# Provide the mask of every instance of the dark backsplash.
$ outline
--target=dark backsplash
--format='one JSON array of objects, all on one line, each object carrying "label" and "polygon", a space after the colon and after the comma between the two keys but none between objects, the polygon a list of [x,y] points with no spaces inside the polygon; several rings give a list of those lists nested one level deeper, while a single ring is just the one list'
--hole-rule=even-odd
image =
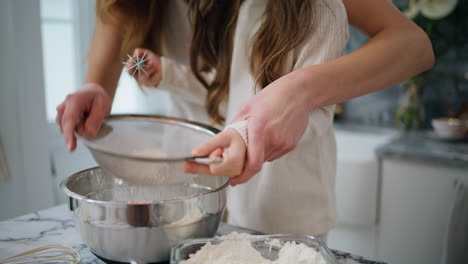
[{"label": "dark backsplash", "polygon": [[[452,115],[461,109],[462,105],[468,103],[468,1],[461,0],[453,13],[441,21],[435,21],[430,37],[436,56],[436,64],[432,70],[424,75],[422,101],[423,117],[426,128],[430,127],[430,122],[432,118]],[[395,127],[395,113],[403,99],[404,89],[400,86],[396,86],[371,94],[353,99],[343,103],[343,113],[336,119],[341,122],[388,127]],[[360,48],[368,39],[355,29],[350,29],[350,40],[346,53]],[[408,0],[398,0],[393,2],[402,9]],[[424,25],[425,21],[420,19],[417,24]]]}]

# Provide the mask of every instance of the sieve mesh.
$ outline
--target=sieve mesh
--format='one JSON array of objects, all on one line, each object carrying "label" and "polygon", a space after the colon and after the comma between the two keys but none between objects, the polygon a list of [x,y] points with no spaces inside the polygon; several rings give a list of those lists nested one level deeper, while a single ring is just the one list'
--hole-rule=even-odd
[{"label": "sieve mesh", "polygon": [[196,147],[209,139],[216,133],[216,129],[204,125],[183,120],[156,116],[114,115],[105,120],[96,138],[81,138],[93,155],[96,161],[105,171],[113,176],[132,183],[151,185],[162,185],[184,183],[194,183],[190,179],[194,176],[183,173],[183,165],[185,160],[191,158],[191,151]]}]

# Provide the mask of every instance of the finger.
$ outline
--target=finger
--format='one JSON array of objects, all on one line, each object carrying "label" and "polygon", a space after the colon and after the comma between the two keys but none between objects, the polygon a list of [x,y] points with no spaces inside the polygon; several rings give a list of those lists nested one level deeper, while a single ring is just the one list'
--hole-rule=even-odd
[{"label": "finger", "polygon": [[241,178],[241,176],[236,176],[238,177],[231,177],[230,180],[230,185],[234,187],[234,186],[245,183],[246,182],[251,178],[245,179],[247,178]]},{"label": "finger", "polygon": [[89,115],[85,121],[84,128],[84,130],[87,136],[94,137],[96,136],[101,126],[102,122],[104,118],[108,113],[108,107],[106,106],[105,99],[101,96],[96,96],[94,100],[93,101],[91,109]]},{"label": "finger", "polygon": [[277,148],[273,148],[275,149],[270,149],[269,151],[265,153],[265,157],[264,159],[265,161],[269,161],[269,158],[272,157],[273,154],[279,151],[279,149]]},{"label": "finger", "polygon": [[272,157],[276,155],[283,150],[279,147],[273,147],[271,144],[270,146],[266,146],[266,149],[270,149],[268,150],[270,151],[266,152],[264,160],[266,161],[270,161]]},{"label": "finger", "polygon": [[143,72],[139,74],[138,78],[138,82],[140,82],[142,84],[146,86],[153,86],[154,81],[153,83],[151,76],[152,75],[147,75]]},{"label": "finger", "polygon": [[67,102],[67,106],[63,115],[62,121],[63,127],[63,132],[66,144],[69,151],[73,151],[76,147],[76,139],[74,133],[75,128],[79,122],[80,120],[80,112],[81,112],[77,105],[72,101],[68,103]]},{"label": "finger", "polygon": [[247,151],[247,161],[243,171],[237,178],[234,182],[242,183],[247,181],[257,173],[261,170],[264,160],[265,143],[264,136],[264,129],[262,124],[252,122],[249,123],[248,140],[249,143]]},{"label": "finger", "polygon": [[[218,148],[216,149],[211,153],[210,153],[209,157],[211,160],[215,160],[221,158],[223,155],[223,150],[222,148]],[[217,163],[212,163],[215,164],[219,164]]]},{"label": "finger", "polygon": [[153,77],[159,73],[160,71],[160,59],[157,55],[150,53],[152,54],[147,54],[147,59],[145,59],[143,70],[145,70],[143,72],[145,76]]},{"label": "finger", "polygon": [[213,163],[209,165],[210,170],[212,175],[223,176],[237,176],[240,172],[236,174],[234,174],[230,171],[232,171],[232,167],[229,165],[233,165],[232,164],[229,159],[226,158],[223,154],[223,149],[219,148],[215,150],[209,155],[209,158],[213,160],[223,157],[222,161],[218,163]]},{"label": "finger", "polygon": [[272,151],[265,159],[265,161],[271,162],[281,157],[289,152],[290,151],[286,151],[284,150],[282,151]]},{"label": "finger", "polygon": [[212,175],[210,168],[208,165],[196,163],[194,162],[185,162],[184,165],[184,173],[194,174],[207,175]]},{"label": "finger", "polygon": [[146,66],[145,69],[146,70],[149,72],[150,71],[154,71],[155,69],[155,65],[153,61],[153,56],[149,55],[150,57],[151,58],[147,61],[145,63]]},{"label": "finger", "polygon": [[56,122],[59,127],[61,133],[63,134],[62,123],[63,114],[65,109],[65,104],[63,103],[59,105],[58,105],[56,109],[57,111]]},{"label": "finger", "polygon": [[[221,163],[212,164],[210,167],[213,174],[218,175],[231,176],[237,176],[241,174],[244,167],[246,152],[246,147],[244,141],[239,135],[238,138],[233,138],[231,142],[228,147],[222,149],[222,152],[218,152],[214,151],[211,155],[222,155],[223,159]],[[235,130],[234,133],[238,133]]]},{"label": "finger", "polygon": [[234,187],[235,186],[239,184],[241,184],[244,182],[239,179],[241,177],[239,176],[236,177],[231,177],[230,180],[230,185]]},{"label": "finger", "polygon": [[136,48],[133,53],[133,58],[139,57],[140,59],[146,51],[146,49],[140,48]]},{"label": "finger", "polygon": [[84,124],[83,123],[79,123],[77,127],[75,128],[75,132],[79,135],[83,137],[85,137],[86,136]]},{"label": "finger", "polygon": [[214,137],[206,142],[197,147],[192,151],[192,155],[196,157],[201,157],[209,155],[213,151],[218,148],[222,148],[228,145],[229,143],[229,138],[226,133],[226,131],[222,131]]}]

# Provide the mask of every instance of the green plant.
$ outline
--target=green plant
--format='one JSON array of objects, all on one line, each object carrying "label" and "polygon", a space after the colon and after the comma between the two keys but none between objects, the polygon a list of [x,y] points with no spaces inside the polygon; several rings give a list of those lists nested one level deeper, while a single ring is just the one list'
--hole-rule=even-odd
[{"label": "green plant", "polygon": [[[459,0],[408,0],[406,6],[399,1],[397,3],[403,11],[406,16],[411,19],[424,30],[431,40],[435,53],[436,61],[445,55],[447,51],[451,48],[453,43],[447,43],[447,36],[438,28],[439,24],[447,24],[447,18],[453,13],[457,6]],[[401,104],[396,113],[396,122],[399,127],[404,130],[416,128],[422,128],[424,123],[422,103],[421,99],[424,89],[424,82],[430,71],[415,76],[402,85],[402,89],[404,89],[404,96]]]}]

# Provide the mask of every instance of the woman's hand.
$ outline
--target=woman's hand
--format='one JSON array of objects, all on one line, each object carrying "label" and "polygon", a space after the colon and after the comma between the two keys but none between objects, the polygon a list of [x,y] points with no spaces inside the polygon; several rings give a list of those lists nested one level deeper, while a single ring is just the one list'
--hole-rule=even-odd
[{"label": "woman's hand", "polygon": [[103,87],[96,83],[85,83],[81,89],[67,96],[64,102],[57,107],[57,114],[56,121],[60,128],[60,130],[63,134],[69,151],[73,151],[76,147],[76,138],[74,134],[75,129],[81,135],[92,137],[96,136],[99,130],[105,116],[109,114],[111,109],[112,99],[104,89]]},{"label": "woman's hand", "polygon": [[231,182],[234,185],[246,182],[261,170],[262,166],[265,161],[272,161],[281,157],[294,149],[306,130],[310,111],[308,106],[307,97],[301,95],[303,90],[299,81],[293,74],[288,74],[273,82],[247,101],[243,106],[232,122],[248,120],[248,129],[247,133],[248,139],[247,157],[243,172],[239,176],[232,179]]},{"label": "woman's hand", "polygon": [[[135,49],[132,57],[127,60],[126,66],[130,75],[134,77],[137,81],[139,83],[146,86],[153,87],[158,86],[162,79],[162,66],[160,57],[151,51],[147,49],[139,48]],[[137,72],[134,62],[135,58],[143,58],[144,69],[139,72]]]},{"label": "woman's hand", "polygon": [[208,165],[199,164],[194,162],[187,162],[184,167],[185,173],[225,176],[234,177],[240,175],[242,172],[244,165],[246,153],[246,146],[242,137],[235,129],[230,128],[221,132],[211,139],[193,150],[192,155],[196,157],[201,157],[208,156],[212,159],[221,158],[224,160],[219,163],[215,163]]}]

